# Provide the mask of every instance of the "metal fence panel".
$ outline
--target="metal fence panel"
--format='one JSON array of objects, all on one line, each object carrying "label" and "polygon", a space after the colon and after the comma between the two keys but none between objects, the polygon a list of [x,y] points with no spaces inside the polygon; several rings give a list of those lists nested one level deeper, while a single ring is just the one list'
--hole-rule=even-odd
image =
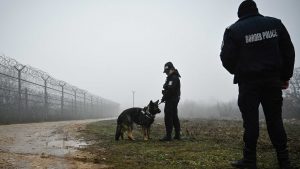
[{"label": "metal fence panel", "polygon": [[0,123],[32,122],[44,121],[65,120],[78,119],[97,118],[110,117],[119,110],[119,103],[114,102],[92,94],[84,90],[60,80],[55,79],[45,72],[32,67],[28,65],[24,65],[11,58],[4,56],[0,56]]}]

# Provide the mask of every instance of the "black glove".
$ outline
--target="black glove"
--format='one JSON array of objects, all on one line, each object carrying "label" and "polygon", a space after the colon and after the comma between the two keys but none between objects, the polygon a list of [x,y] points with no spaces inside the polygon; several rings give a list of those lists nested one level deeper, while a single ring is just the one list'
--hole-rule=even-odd
[{"label": "black glove", "polygon": [[165,102],[165,98],[163,96],[160,102],[162,103]]}]

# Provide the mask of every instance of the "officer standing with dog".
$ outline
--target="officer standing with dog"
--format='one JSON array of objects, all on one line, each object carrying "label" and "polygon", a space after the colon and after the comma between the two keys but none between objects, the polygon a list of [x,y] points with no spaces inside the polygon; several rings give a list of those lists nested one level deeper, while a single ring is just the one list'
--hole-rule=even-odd
[{"label": "officer standing with dog", "polygon": [[290,163],[287,147],[287,138],[282,119],[282,89],[288,88],[289,81],[293,74],[295,55],[295,51],[288,32],[280,20],[275,18],[263,16],[259,13],[256,4],[253,0],[245,0],[240,5],[238,11],[239,20],[228,28],[225,32],[220,56],[224,67],[234,76],[234,83],[239,85],[239,91],[238,104],[243,117],[244,137],[243,159],[233,162],[231,165],[237,168],[257,168],[256,163],[256,152],[257,140],[259,136],[259,112],[258,110],[259,104],[262,104],[266,120],[269,136],[273,145],[276,150],[278,162],[281,169],[293,168]]},{"label": "officer standing with dog", "polygon": [[172,139],[172,135],[173,125],[175,130],[175,134],[174,139],[180,140],[181,139],[180,130],[180,124],[178,116],[178,111],[177,107],[180,99],[181,90],[180,92],[180,77],[181,77],[179,73],[172,63],[173,62],[167,62],[164,67],[164,72],[167,76],[165,84],[163,86],[163,90],[162,92],[163,96],[161,100],[161,102],[165,102],[165,106],[164,110],[165,114],[164,120],[165,122],[166,134],[162,139],[161,137],[160,141],[171,141]]}]

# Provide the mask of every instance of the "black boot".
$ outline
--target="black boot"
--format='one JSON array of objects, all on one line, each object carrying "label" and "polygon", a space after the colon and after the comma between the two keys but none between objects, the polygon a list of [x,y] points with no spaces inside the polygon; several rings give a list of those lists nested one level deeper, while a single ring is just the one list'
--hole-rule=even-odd
[{"label": "black boot", "polygon": [[296,168],[292,166],[289,160],[287,161],[279,161],[279,165],[280,169],[296,169]]},{"label": "black boot", "polygon": [[243,150],[243,157],[244,155],[243,159],[236,161],[232,162],[231,165],[236,168],[245,169],[257,169],[256,158],[256,151],[254,150],[252,150],[245,148]]},{"label": "black boot", "polygon": [[243,159],[236,161],[232,162],[231,165],[236,168],[245,169],[257,169],[256,161],[254,161],[248,160],[243,158]]},{"label": "black boot", "polygon": [[181,135],[175,135],[173,139],[177,140],[181,140]]},{"label": "black boot", "polygon": [[172,141],[171,136],[167,135],[162,138],[158,140],[160,141],[171,141],[171,139]]},{"label": "black boot", "polygon": [[287,149],[281,151],[277,151],[277,157],[280,169],[294,169],[296,168],[292,166],[290,161],[289,158],[289,153]]}]

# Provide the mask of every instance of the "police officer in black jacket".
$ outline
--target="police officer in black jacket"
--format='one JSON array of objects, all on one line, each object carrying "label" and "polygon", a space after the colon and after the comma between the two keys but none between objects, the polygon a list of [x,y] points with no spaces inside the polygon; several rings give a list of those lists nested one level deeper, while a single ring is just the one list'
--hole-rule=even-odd
[{"label": "police officer in black jacket", "polygon": [[173,125],[175,130],[175,135],[174,139],[180,140],[181,139],[180,132],[180,124],[178,116],[178,111],[177,107],[180,99],[180,79],[178,78],[182,77],[180,75],[171,62],[167,62],[164,67],[164,71],[167,75],[166,81],[162,88],[164,89],[162,92],[163,96],[161,100],[161,102],[165,102],[165,109],[164,107],[165,116],[164,118],[166,130],[166,134],[162,139],[161,137],[160,141],[171,141],[172,139],[171,134],[172,136]]},{"label": "police officer in black jacket", "polygon": [[245,0],[240,5],[238,11],[239,20],[225,30],[221,53],[220,55],[223,65],[230,73],[234,75],[234,83],[239,85],[239,91],[238,104],[242,114],[244,131],[244,139],[243,159],[232,163],[233,166],[239,168],[256,168],[256,152],[257,140],[259,136],[259,112],[258,110],[259,104],[262,104],[266,120],[268,132],[272,143],[277,153],[277,157],[280,168],[292,168],[289,160],[289,156],[287,148],[287,138],[282,119],[282,89],[286,89],[293,74],[295,55],[294,48],[287,30],[279,19],[264,16],[259,13],[256,4],[253,0]]}]

